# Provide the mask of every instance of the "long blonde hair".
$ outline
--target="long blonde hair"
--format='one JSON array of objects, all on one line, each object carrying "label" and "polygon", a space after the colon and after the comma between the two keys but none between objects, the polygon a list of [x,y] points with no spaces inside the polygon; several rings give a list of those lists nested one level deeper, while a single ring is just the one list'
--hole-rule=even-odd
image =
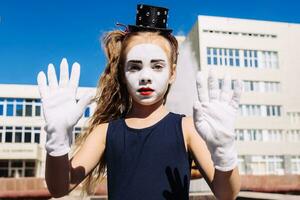
[{"label": "long blonde hair", "polygon": [[[125,51],[127,46],[132,40],[133,36],[141,36],[149,39],[150,37],[162,36],[169,42],[171,51],[170,54],[170,60],[171,66],[177,63],[178,49],[178,44],[176,38],[172,35],[159,32],[136,32],[128,33],[120,30],[117,30],[106,33],[102,39],[103,46],[107,59],[107,65],[99,80],[97,87],[96,95],[94,99],[96,103],[96,107],[93,115],[89,118],[87,127],[79,136],[76,140],[75,147],[75,152],[79,150],[81,145],[92,131],[99,125],[121,117],[125,117],[130,110],[132,105],[132,100],[127,90],[124,80],[124,65]],[[82,193],[85,192],[89,195],[94,194],[94,190],[97,183],[99,183],[101,176],[104,178],[106,173],[106,162],[104,152],[96,167],[88,174],[83,183]],[[165,104],[168,93],[171,85],[169,85],[167,91],[164,96],[163,104]]]}]

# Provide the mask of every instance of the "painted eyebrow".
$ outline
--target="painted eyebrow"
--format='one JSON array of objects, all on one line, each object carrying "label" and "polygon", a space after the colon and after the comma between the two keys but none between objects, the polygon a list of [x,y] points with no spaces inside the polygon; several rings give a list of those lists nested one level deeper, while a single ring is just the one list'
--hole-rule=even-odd
[{"label": "painted eyebrow", "polygon": [[151,60],[151,63],[157,62],[161,62],[165,63],[165,60],[159,59],[153,59],[155,60]]},{"label": "painted eyebrow", "polygon": [[138,60],[129,60],[128,63],[137,63],[142,64],[142,61]]},{"label": "painted eyebrow", "polygon": [[[150,61],[152,62],[150,63],[161,62],[165,62],[165,60],[159,59],[154,59]],[[129,60],[128,63],[130,62],[133,63],[140,63],[141,65],[142,61],[138,60]]]}]

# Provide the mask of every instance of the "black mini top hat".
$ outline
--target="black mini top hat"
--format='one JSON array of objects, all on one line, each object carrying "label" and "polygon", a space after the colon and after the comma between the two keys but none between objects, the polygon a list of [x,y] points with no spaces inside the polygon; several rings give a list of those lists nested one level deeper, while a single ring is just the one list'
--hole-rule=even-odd
[{"label": "black mini top hat", "polygon": [[162,7],[152,6],[150,5],[138,4],[137,7],[136,21],[136,25],[128,25],[128,28],[130,32],[144,31],[160,31],[166,33],[171,33],[172,31],[173,30],[167,28],[168,11],[169,9]]}]

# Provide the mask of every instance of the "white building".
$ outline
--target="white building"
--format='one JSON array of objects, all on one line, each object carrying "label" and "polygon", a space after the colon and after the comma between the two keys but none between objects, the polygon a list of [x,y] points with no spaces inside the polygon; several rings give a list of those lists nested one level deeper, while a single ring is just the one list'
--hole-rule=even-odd
[{"label": "white building", "polygon": [[[37,85],[24,85],[0,84],[0,177],[44,177],[45,171],[45,160],[46,152],[44,147],[46,139],[46,133],[43,128],[45,122],[44,122],[40,98]],[[87,118],[92,113],[93,105],[91,106],[87,108],[82,118],[74,128],[74,140]],[[88,90],[96,90],[93,88],[78,88],[78,98]]]},{"label": "white building", "polygon": [[206,16],[199,16],[187,37],[191,44],[201,70],[206,70],[210,68],[217,69],[218,78],[222,78],[225,71],[229,72],[233,80],[240,79],[244,81],[244,92],[241,99],[240,114],[236,125],[237,143],[239,155],[239,166],[241,174],[252,174],[256,175],[267,174],[300,174],[300,88],[299,90],[300,81],[299,77],[300,73],[300,25],[297,24],[240,19]]}]

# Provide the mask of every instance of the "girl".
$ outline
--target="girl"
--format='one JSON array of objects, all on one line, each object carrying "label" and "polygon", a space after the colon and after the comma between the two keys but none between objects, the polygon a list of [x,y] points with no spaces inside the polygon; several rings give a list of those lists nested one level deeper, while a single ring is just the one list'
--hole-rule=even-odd
[{"label": "girl", "polygon": [[89,194],[107,168],[108,194],[109,199],[135,200],[146,199],[188,199],[191,164],[193,158],[199,169],[217,198],[222,199],[235,199],[240,187],[240,181],[237,166],[237,154],[234,147],[234,123],[237,112],[241,89],[241,81],[237,82],[233,95],[230,92],[230,77],[225,77],[221,93],[218,92],[218,81],[212,71],[208,78],[208,92],[205,83],[205,79],[201,73],[197,74],[197,85],[199,101],[195,101],[193,118],[167,111],[165,104],[170,86],[175,81],[178,45],[175,37],[171,34],[172,30],[166,28],[166,22],[168,9],[159,7],[144,5],[138,5],[136,26],[131,25],[124,31],[117,30],[107,33],[103,40],[108,63],[100,79],[94,101],[98,104],[89,122],[89,126],[76,142],[79,146],[71,159],[67,156],[70,150],[73,127],[81,117],[86,106],[91,102],[93,94],[86,94],[76,103],[76,91],[78,86],[80,67],[78,63],[73,64],[70,80],[68,76],[68,65],[66,59],[62,60],[60,67],[60,79],[58,84],[53,64],[48,64],[48,86],[44,72],[38,73],[38,85],[41,96],[46,124],[44,129],[47,133],[46,148],[47,153],[45,177],[49,191],[55,197],[65,196],[84,180],[85,189]]}]

